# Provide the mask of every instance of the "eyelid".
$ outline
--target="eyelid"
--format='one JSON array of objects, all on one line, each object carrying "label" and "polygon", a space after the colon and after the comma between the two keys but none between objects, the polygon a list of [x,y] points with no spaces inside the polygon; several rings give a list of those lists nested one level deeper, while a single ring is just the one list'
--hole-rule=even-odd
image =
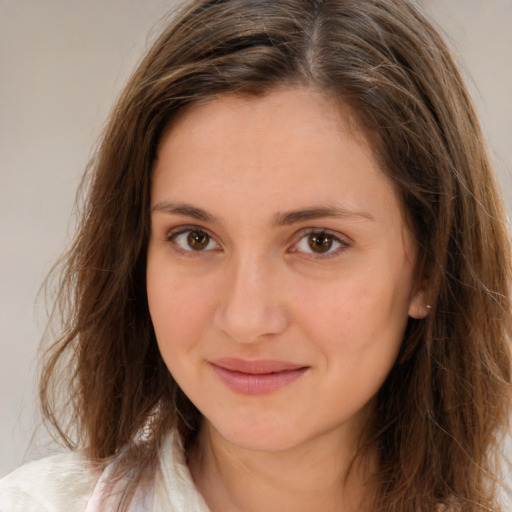
[{"label": "eyelid", "polygon": [[[295,242],[292,245],[288,252],[295,253],[299,253],[311,259],[316,259],[314,260],[334,258],[338,256],[352,245],[352,240],[347,236],[327,228],[304,228],[294,235]],[[304,238],[313,234],[324,234],[332,236],[333,240],[341,244],[341,246],[334,250],[323,253],[316,253],[313,251],[310,252],[300,251],[296,248],[300,241]]]},{"label": "eyelid", "polygon": [[181,224],[168,230],[166,234],[166,239],[170,240],[173,236],[189,231],[198,231],[203,232],[212,238],[215,238],[208,229],[202,226],[191,224]]},{"label": "eyelid", "polygon": [[[221,249],[222,247],[220,243],[214,235],[206,228],[202,226],[190,224],[191,225],[180,225],[173,228],[168,231],[165,236],[166,241],[172,243],[175,251],[181,254],[185,254],[188,256],[196,256],[202,253],[207,253],[217,249]],[[192,232],[194,231],[201,232],[206,234],[217,246],[215,249],[201,250],[195,251],[191,249],[189,250],[183,249],[173,242],[175,238],[180,235],[188,232]]]},{"label": "eyelid", "polygon": [[[336,231],[326,228],[307,227],[301,229],[293,235],[293,242],[286,252],[294,254],[299,254],[307,258],[315,260],[323,260],[337,257],[348,248],[354,244],[348,236]],[[208,229],[202,226],[195,224],[184,224],[174,227],[166,232],[165,239],[173,245],[173,250],[182,255],[192,257],[196,257],[204,253],[209,253],[218,249],[222,250],[222,245],[214,234]],[[212,249],[202,250],[184,249],[174,242],[173,238],[190,231],[198,231],[204,233],[218,246]],[[304,238],[313,234],[325,234],[331,236],[335,242],[342,244],[338,248],[321,253],[316,253],[313,251],[302,251],[297,248],[300,241]]]}]

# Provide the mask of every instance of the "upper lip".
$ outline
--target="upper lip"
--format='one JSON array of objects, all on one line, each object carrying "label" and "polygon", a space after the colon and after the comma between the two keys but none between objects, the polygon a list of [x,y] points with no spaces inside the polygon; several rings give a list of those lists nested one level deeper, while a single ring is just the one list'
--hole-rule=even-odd
[{"label": "upper lip", "polygon": [[263,374],[276,373],[286,371],[291,371],[306,368],[305,365],[279,360],[264,359],[260,360],[247,360],[236,358],[222,358],[216,360],[210,361],[210,363],[221,368],[232,371],[249,374]]}]

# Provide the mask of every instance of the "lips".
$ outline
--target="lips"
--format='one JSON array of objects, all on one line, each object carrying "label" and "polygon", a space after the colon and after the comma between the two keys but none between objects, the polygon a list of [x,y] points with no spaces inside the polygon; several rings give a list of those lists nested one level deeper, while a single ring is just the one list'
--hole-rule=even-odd
[{"label": "lips", "polygon": [[271,393],[291,384],[302,376],[307,372],[308,367],[289,362],[276,360],[257,360],[251,361],[234,358],[225,358],[209,362],[211,367],[225,385],[236,393],[247,395],[258,395]]}]

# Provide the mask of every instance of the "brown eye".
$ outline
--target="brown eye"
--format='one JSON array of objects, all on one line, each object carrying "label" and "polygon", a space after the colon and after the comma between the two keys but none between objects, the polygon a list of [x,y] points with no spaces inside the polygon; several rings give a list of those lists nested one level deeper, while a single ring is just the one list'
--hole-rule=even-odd
[{"label": "brown eye", "polygon": [[199,231],[190,231],[187,236],[187,243],[190,248],[195,251],[200,251],[205,249],[208,245],[210,241],[210,237],[206,233]]},{"label": "brown eye", "polygon": [[324,253],[328,251],[332,248],[333,242],[333,236],[326,233],[319,232],[321,233],[313,233],[308,236],[308,244],[310,248],[313,252],[320,253]]},{"label": "brown eye", "polygon": [[181,227],[179,231],[169,235],[168,239],[181,253],[186,252],[190,253],[215,251],[220,250],[219,244],[207,233],[201,229],[195,228]]}]

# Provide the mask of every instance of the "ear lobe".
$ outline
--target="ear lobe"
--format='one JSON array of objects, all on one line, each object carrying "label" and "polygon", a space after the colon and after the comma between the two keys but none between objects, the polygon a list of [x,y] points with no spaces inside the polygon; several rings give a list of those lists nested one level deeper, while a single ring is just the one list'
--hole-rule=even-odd
[{"label": "ear lobe", "polygon": [[409,307],[408,313],[409,317],[416,319],[424,319],[430,313],[431,307],[428,303],[428,299],[424,289],[419,289],[414,295],[411,300]]}]

